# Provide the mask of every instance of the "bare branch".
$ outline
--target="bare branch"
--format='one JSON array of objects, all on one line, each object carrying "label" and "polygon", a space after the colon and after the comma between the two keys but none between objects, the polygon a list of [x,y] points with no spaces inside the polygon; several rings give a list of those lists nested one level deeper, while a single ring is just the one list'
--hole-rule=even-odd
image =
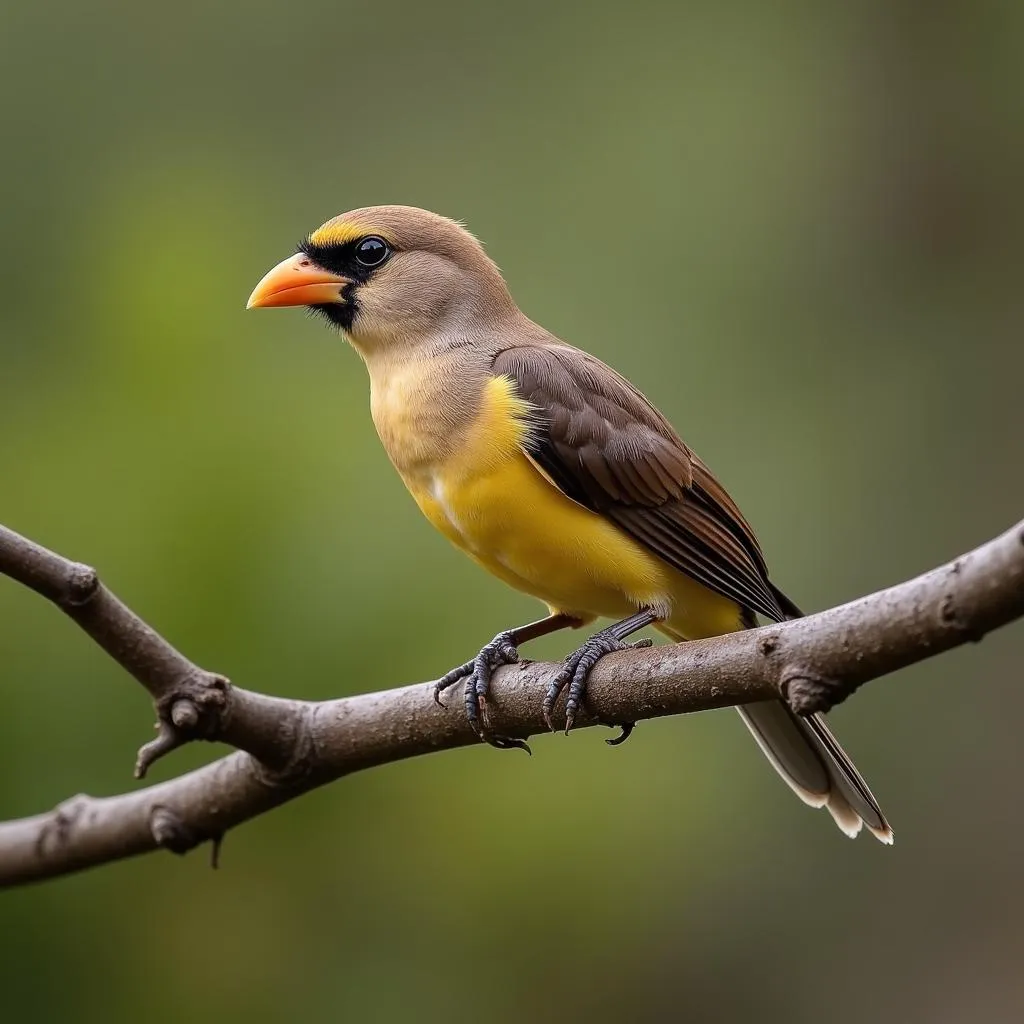
[{"label": "bare branch", "polygon": [[[226,685],[212,715],[186,684],[201,672],[99,585],[92,570],[73,564],[5,530],[0,535],[0,570],[52,599],[146,686],[169,715],[172,729],[193,731],[192,711],[213,723],[209,735],[240,747],[239,751],[179,778],[132,793],[107,798],[75,797],[46,814],[0,824],[0,885],[13,885],[54,876],[160,848],[182,853],[204,841],[218,841],[229,829],[315,787],[366,767],[478,742],[460,707],[436,707],[425,684],[318,703],[271,698]],[[614,654],[599,662],[588,689],[589,712],[578,725],[630,722],[784,696],[799,713],[827,710],[865,682],[972,640],[1024,614],[1024,527],[1023,523],[959,559],[905,583],[807,618],[713,639]],[[542,696],[558,665],[534,663],[505,667],[496,673],[489,702],[490,725],[501,734],[524,737],[543,731]]]},{"label": "bare branch", "polygon": [[146,688],[153,700],[158,720],[158,737],[139,749],[134,776],[142,778],[151,764],[180,745],[196,739],[218,740],[249,752],[263,762],[283,769],[291,756],[291,732],[295,729],[277,700],[233,688],[227,678],[196,666],[117,598],[100,580],[94,568],[69,560],[0,525],[0,572],[36,591],[59,607],[117,662]]}]

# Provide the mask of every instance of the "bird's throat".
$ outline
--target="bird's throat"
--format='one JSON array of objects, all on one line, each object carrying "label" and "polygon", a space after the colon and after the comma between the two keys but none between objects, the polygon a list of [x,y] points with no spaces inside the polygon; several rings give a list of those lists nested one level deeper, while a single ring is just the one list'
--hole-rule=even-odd
[{"label": "bird's throat", "polygon": [[486,374],[466,359],[460,350],[410,357],[408,353],[392,353],[385,349],[362,354],[370,375],[372,417],[381,440],[391,460],[402,475],[432,474],[439,468],[448,466],[463,450],[480,411]]}]

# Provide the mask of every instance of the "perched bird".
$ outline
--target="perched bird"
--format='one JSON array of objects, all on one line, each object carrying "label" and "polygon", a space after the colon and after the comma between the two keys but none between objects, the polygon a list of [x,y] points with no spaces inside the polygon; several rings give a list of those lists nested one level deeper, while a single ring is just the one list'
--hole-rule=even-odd
[{"label": "perched bird", "polygon": [[[351,211],[324,223],[258,283],[248,307],[307,306],[340,329],[363,359],[370,375],[372,416],[383,445],[420,509],[436,528],[493,575],[546,603],[549,617],[502,633],[436,684],[435,696],[464,678],[466,712],[480,736],[499,747],[521,746],[523,741],[491,735],[481,713],[493,669],[517,660],[519,644],[559,629],[582,626],[601,616],[617,620],[570,655],[544,699],[547,724],[561,691],[567,687],[566,727],[570,729],[583,697],[589,672],[604,654],[626,647],[625,638],[651,624],[676,641],[714,636],[754,626],[757,614],[777,622],[802,614],[772,582],[754,533],[722,486],[638,388],[592,355],[566,344],[526,317],[513,300],[501,274],[475,237],[454,221],[414,207],[384,206]],[[764,753],[797,795],[810,806],[827,807],[841,830],[853,837],[864,824],[881,842],[892,842],[892,832],[868,787],[819,715],[799,718],[777,699],[737,708]]]}]

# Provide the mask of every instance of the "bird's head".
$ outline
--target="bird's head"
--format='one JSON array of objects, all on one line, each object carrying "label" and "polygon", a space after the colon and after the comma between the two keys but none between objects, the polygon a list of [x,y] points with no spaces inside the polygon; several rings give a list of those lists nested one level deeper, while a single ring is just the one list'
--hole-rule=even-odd
[{"label": "bird's head", "polygon": [[472,336],[516,310],[496,265],[488,258],[478,240],[456,222],[421,209],[399,206],[381,206],[352,211],[328,221],[305,239],[294,254],[271,269],[255,287],[247,307],[306,306],[343,330],[363,354],[428,338],[456,334]]}]

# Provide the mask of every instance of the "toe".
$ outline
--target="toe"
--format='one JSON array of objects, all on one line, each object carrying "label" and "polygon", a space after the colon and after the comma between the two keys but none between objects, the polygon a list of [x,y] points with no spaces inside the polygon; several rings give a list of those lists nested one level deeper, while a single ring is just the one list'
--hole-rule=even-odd
[{"label": "toe", "polygon": [[487,742],[498,749],[520,749],[525,751],[528,755],[532,755],[532,750],[526,741],[517,738],[500,736],[488,736]]},{"label": "toe", "polygon": [[440,699],[441,694],[471,673],[474,668],[475,661],[469,661],[451,670],[434,683],[432,688],[434,701],[441,706],[445,706]]},{"label": "toe", "polygon": [[519,661],[519,653],[517,648],[511,643],[507,643],[499,649],[499,656],[502,664],[513,664]]},{"label": "toe", "polygon": [[551,733],[556,731],[552,719],[552,713],[560,695],[570,679],[570,669],[567,664],[556,675],[549,685],[543,701],[542,710],[544,720]]},{"label": "toe", "polygon": [[619,735],[605,740],[606,744],[612,746],[617,746],[622,744],[629,738],[635,727],[635,723],[623,723],[617,727],[621,730]]}]

